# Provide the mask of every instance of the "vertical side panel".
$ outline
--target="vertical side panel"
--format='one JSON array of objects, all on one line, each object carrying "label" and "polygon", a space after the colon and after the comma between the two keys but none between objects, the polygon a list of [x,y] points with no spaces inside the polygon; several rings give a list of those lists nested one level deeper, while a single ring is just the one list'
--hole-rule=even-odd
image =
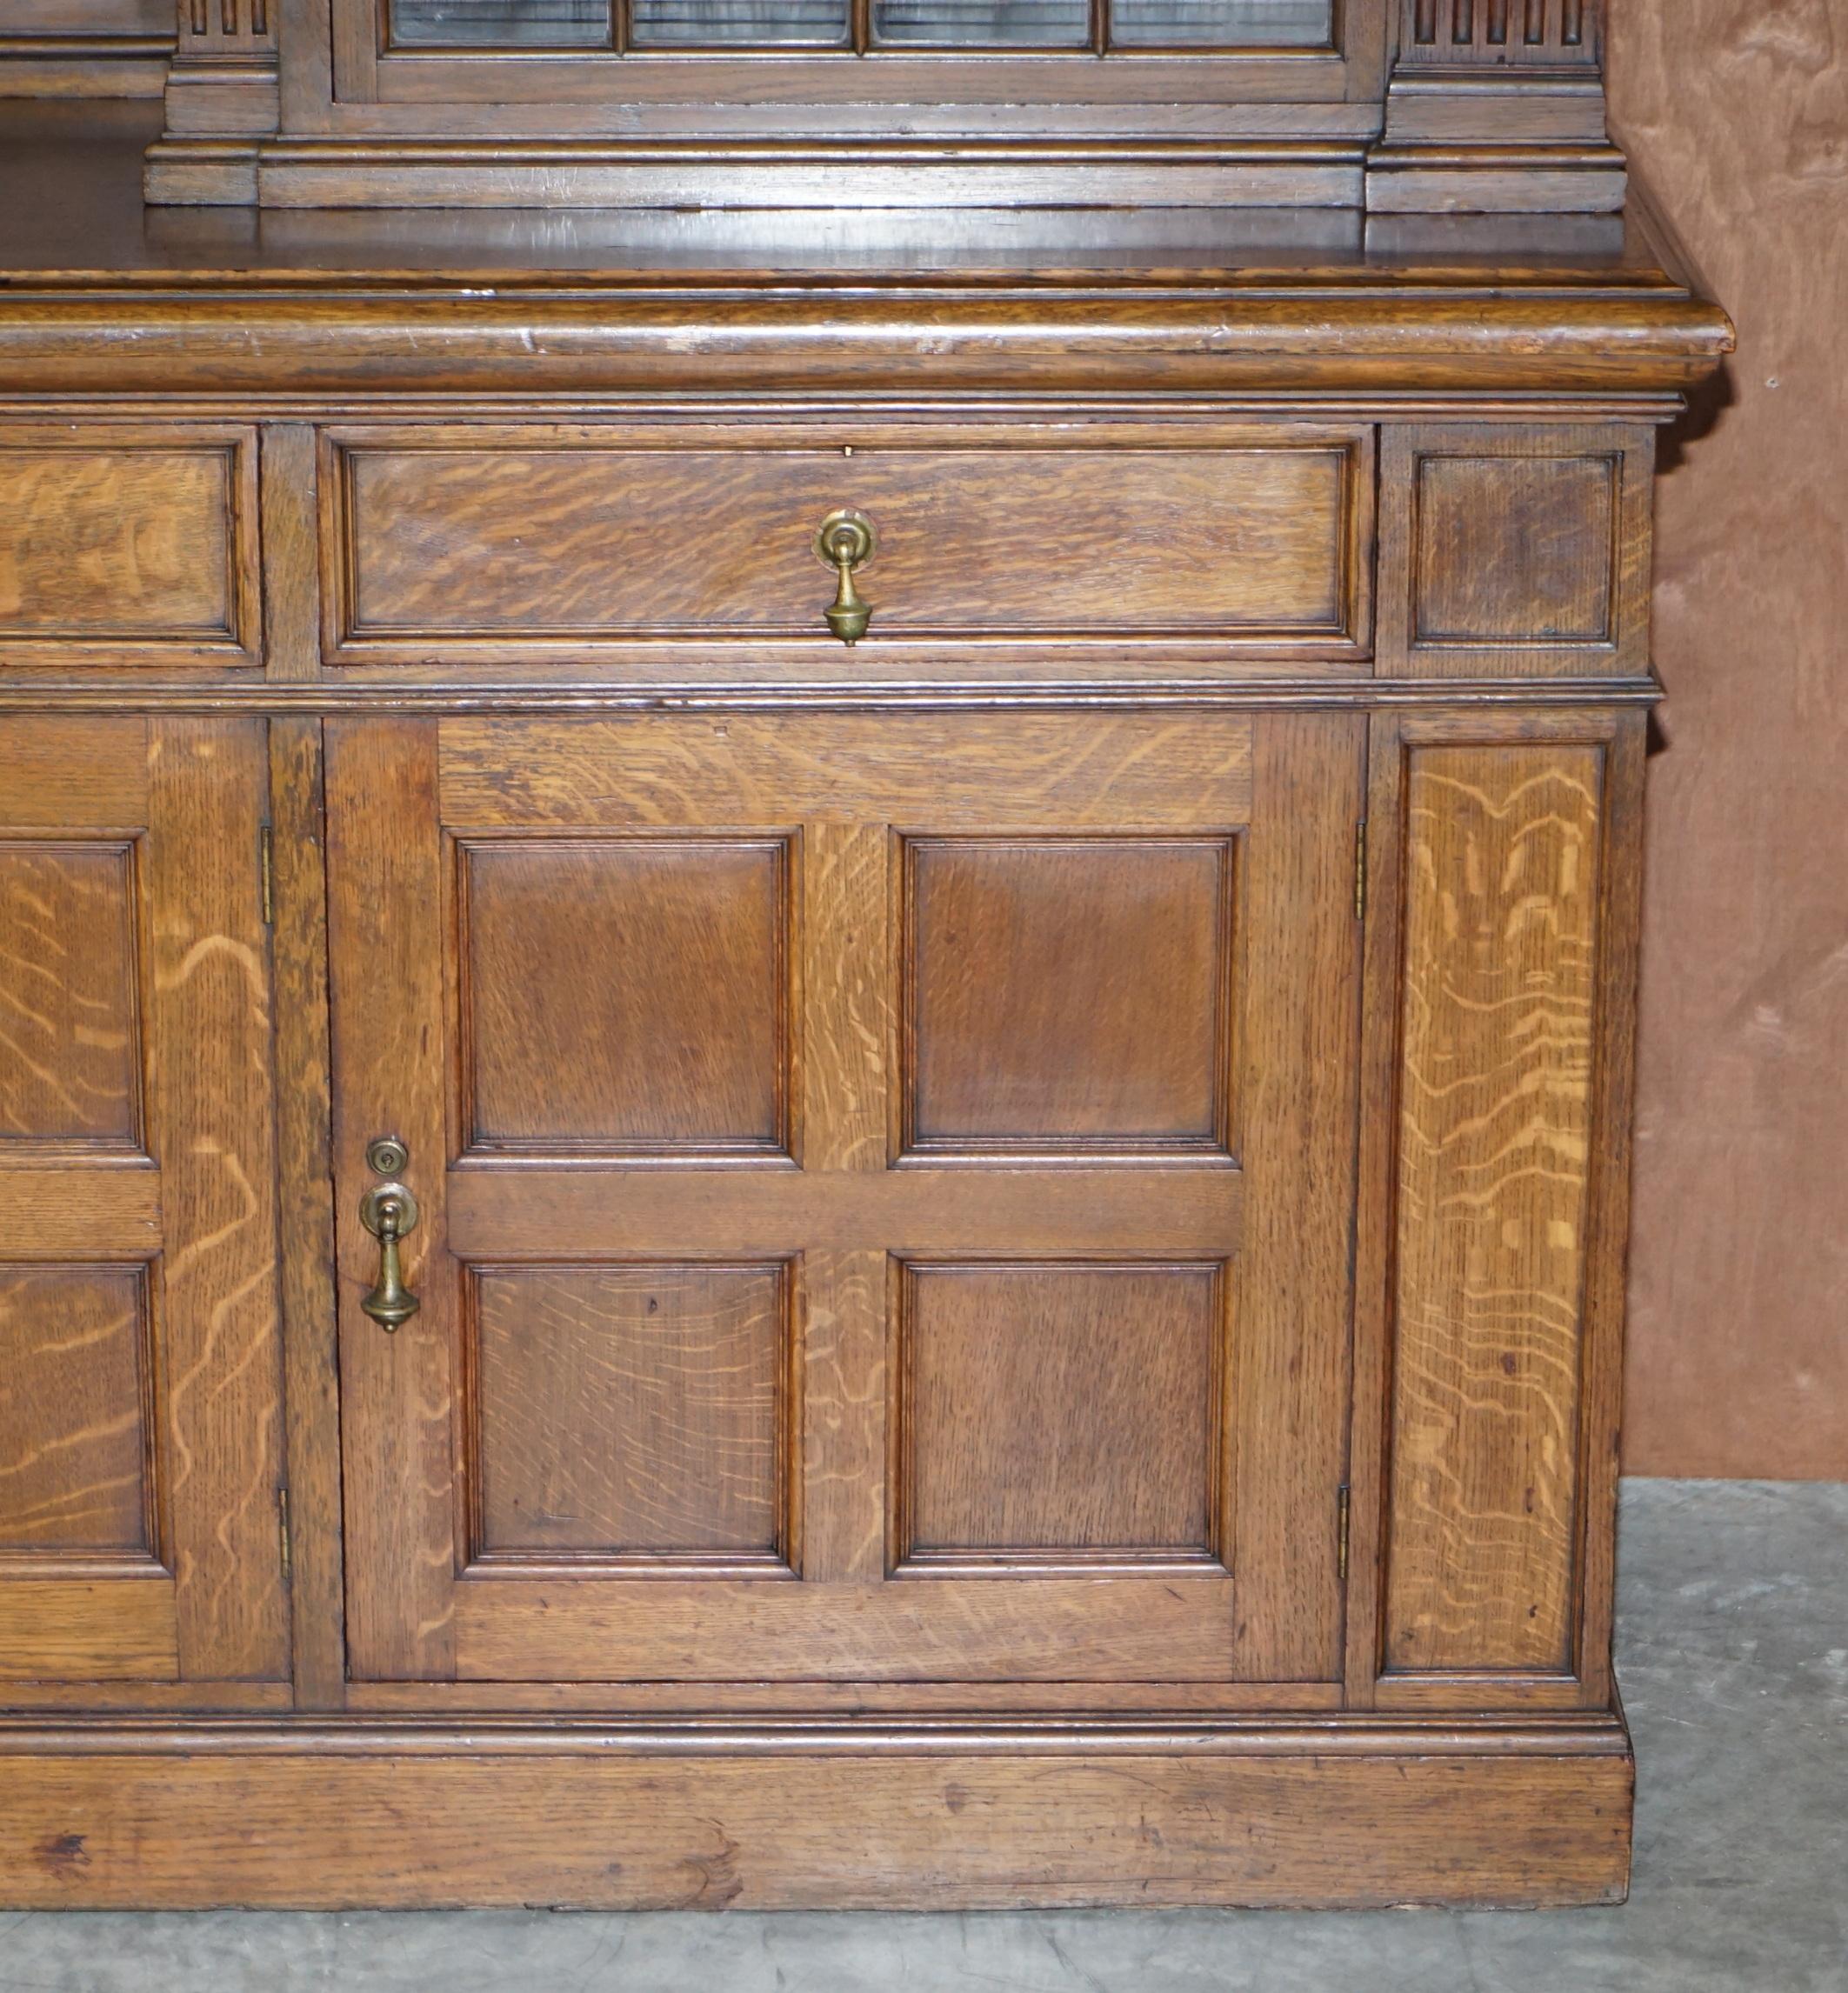
[{"label": "vertical side panel", "polygon": [[1587,1704],[1603,1707],[1611,1699],[1615,1553],[1621,1432],[1643,863],[1647,715],[1631,711],[1618,717],[1604,765],[1603,886],[1599,915],[1597,1044],[1582,1369],[1579,1628],[1577,1670]]},{"label": "vertical side panel", "polygon": [[155,1134],[162,1170],[165,1246],[162,1265],[165,1427],[182,1676],[192,1679],[283,1677],[290,1666],[277,1502],[281,1476],[282,1403],[269,970],[257,854],[267,789],[264,730],[261,721],[177,718],[151,720],[147,875],[153,993],[150,1040]]},{"label": "vertical side panel", "polygon": [[338,1709],[344,1702],[338,1379],[336,1323],[330,1115],[330,1089],[326,958],[327,929],[320,720],[287,717],[270,723],[273,873],[272,948],[277,995],[280,1225],[290,1519],[296,1700],[300,1708]]},{"label": "vertical side panel", "polygon": [[[338,1249],[349,1673],[360,1679],[449,1679],[454,1676],[453,1601],[456,1548],[453,1414],[458,1287],[445,1242],[444,942],[437,721],[331,721],[325,728],[330,953],[335,1075],[334,1158]],[[378,1273],[379,1246],[357,1219],[357,1200],[377,1180],[366,1165],[367,1143],[386,1134],[401,1137],[410,1151],[405,1179],[419,1201],[420,1222],[404,1244],[404,1278],[422,1302],[418,1314],[390,1334],[358,1307]]]},{"label": "vertical side panel", "polygon": [[1361,805],[1364,720],[1318,715],[1265,717],[1255,726],[1255,790],[1240,913],[1244,953],[1243,1164],[1247,1185],[1246,1246],[1232,1270],[1233,1566],[1238,1606],[1237,1670],[1251,1679],[1331,1680],[1341,1675],[1342,1621],[1338,1494],[1344,1476],[1358,1050],[1358,931],[1354,911],[1355,838]]},{"label": "vertical side panel", "polygon": [[1580,1490],[1581,1352],[1588,1230],[1604,760],[1598,743],[1414,744],[1404,758],[1403,923],[1391,1495],[1384,1633],[1388,1672],[1571,1672]]}]

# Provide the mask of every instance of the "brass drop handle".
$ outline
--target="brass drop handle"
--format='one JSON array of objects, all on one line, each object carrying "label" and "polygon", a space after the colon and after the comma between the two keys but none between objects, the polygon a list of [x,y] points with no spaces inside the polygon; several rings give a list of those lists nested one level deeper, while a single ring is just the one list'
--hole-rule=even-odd
[{"label": "brass drop handle", "polygon": [[837,510],[824,519],[814,543],[817,557],[837,570],[837,583],[836,601],[823,614],[832,634],[851,647],[867,633],[873,610],[856,588],[856,570],[873,557],[877,545],[876,531],[869,517],[857,510]]},{"label": "brass drop handle", "polygon": [[404,1144],[392,1137],[379,1137],[368,1146],[368,1166],[390,1180],[370,1188],[360,1199],[359,1216],[364,1226],[380,1241],[381,1253],[378,1282],[361,1300],[362,1310],[391,1333],[417,1313],[421,1302],[404,1283],[399,1241],[416,1228],[419,1214],[416,1198],[406,1184],[396,1179],[410,1160]]}]

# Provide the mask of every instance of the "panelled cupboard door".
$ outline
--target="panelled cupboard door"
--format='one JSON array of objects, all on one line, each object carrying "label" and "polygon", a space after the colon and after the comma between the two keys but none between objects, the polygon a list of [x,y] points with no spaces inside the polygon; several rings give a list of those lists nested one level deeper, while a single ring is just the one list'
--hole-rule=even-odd
[{"label": "panelled cupboard door", "polygon": [[270,984],[258,857],[267,764],[262,722],[180,717],[16,716],[0,720],[0,1703],[9,1683],[279,1680],[288,1666],[278,1510],[281,1414],[271,1101]]},{"label": "panelled cupboard door", "polygon": [[[327,763],[350,1665],[357,1679],[409,1682],[1317,1683],[1340,1676],[1339,1495],[1344,1456],[1358,954],[1353,879],[1362,723],[1338,716],[891,714],[331,720]],[[396,1180],[418,1207],[399,1255],[417,1310],[396,1328],[374,1318],[384,1249],[360,1218],[362,1198]],[[409,1152],[397,1179],[383,1176],[368,1146],[389,1136]]]}]

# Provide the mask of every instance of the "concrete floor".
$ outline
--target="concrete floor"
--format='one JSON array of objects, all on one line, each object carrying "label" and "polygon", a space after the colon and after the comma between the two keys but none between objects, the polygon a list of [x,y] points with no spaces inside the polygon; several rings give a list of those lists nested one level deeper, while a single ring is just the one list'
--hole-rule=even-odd
[{"label": "concrete floor", "polygon": [[0,1913],[0,1993],[287,1993],[336,1987],[348,1993],[1848,1993],[1848,1485],[1638,1482],[1625,1486],[1618,1644],[1623,1688],[1638,1750],[1640,1791],[1633,1897],[1623,1910],[1541,1913],[1104,1913],[954,1916],[430,1914],[162,1916]]}]

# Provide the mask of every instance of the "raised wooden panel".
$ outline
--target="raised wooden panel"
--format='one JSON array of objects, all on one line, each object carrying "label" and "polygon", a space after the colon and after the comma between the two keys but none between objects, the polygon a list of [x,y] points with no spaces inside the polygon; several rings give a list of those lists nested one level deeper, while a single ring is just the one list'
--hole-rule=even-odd
[{"label": "raised wooden panel", "polygon": [[1635,428],[1418,424],[1384,431],[1378,670],[1424,677],[1637,676],[1649,668],[1648,580],[1653,437]]},{"label": "raised wooden panel", "polygon": [[782,1561],[790,1308],[784,1265],[661,1264],[474,1269],[476,1557],[484,1561],[640,1558]]},{"label": "raised wooden panel", "polygon": [[470,1148],[478,1153],[781,1154],[789,1142],[788,1017],[790,851],[785,839],[476,840],[459,845],[464,1125]]},{"label": "raised wooden panel", "polygon": [[1571,1671],[1574,1627],[1584,1295],[1590,1176],[1604,749],[1538,742],[1530,745],[1414,746],[1405,757],[1402,1003],[1385,1635],[1388,1671]]},{"label": "raised wooden panel", "polygon": [[75,1265],[63,1267],[0,1268],[0,1565],[11,1552],[158,1555],[152,1508],[147,1293],[141,1266]]},{"label": "raised wooden panel", "polygon": [[41,1152],[49,1145],[84,1152],[137,1150],[141,1126],[141,1055],[133,847],[126,843],[32,843],[0,842],[0,1154]]},{"label": "raised wooden panel", "polygon": [[904,845],[903,1148],[918,1155],[1230,1155],[1233,839],[917,839]]},{"label": "raised wooden panel", "polygon": [[327,483],[330,630],[354,660],[390,646],[484,646],[504,654],[644,634],[830,638],[820,613],[832,597],[831,574],[812,547],[821,520],[839,507],[857,508],[873,519],[879,543],[860,581],[874,608],[872,637],[1209,633],[1236,640],[1321,642],[1343,650],[1357,641],[1361,597],[1353,548],[1362,492],[1360,445],[1345,436],[1219,449],[958,449],[677,448],[598,447],[588,435],[528,429],[437,437],[350,431],[340,439]]},{"label": "raised wooden panel", "polygon": [[1420,644],[1558,642],[1602,644],[1611,641],[1614,603],[1616,502],[1622,463],[1618,457],[1563,456],[1551,458],[1429,457],[1419,463],[1413,502],[1416,529],[1414,587],[1415,641]]},{"label": "raised wooden panel", "polygon": [[1223,1308],[1219,1264],[907,1264],[902,1273],[895,1547],[900,1565],[1065,1566],[1179,1563],[1218,1570]]},{"label": "raised wooden panel", "polygon": [[0,432],[0,654],[17,662],[117,661],[254,663],[259,610],[255,531],[255,445],[247,431],[120,430],[103,427],[58,431],[18,429]]}]

